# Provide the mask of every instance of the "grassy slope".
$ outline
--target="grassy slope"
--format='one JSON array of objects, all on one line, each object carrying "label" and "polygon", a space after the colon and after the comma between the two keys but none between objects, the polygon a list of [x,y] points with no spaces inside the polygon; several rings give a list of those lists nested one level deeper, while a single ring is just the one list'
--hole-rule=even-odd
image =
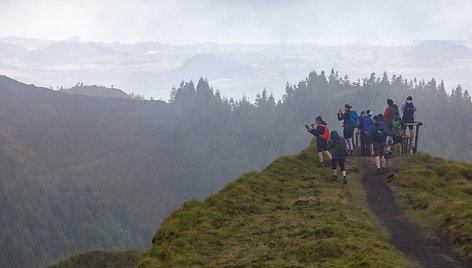
[{"label": "grassy slope", "polygon": [[408,157],[402,161],[398,168],[391,174],[388,181],[390,186],[394,191],[395,195],[398,199],[403,201],[408,208],[408,213],[416,220],[424,225],[438,227],[444,230],[448,235],[453,243],[459,248],[459,252],[462,257],[472,263],[472,165],[462,162],[457,162],[434,157],[424,153],[420,153],[416,155]]},{"label": "grassy slope", "polygon": [[136,267],[154,267],[187,265],[210,266],[320,266],[413,267],[401,254],[388,244],[388,237],[367,209],[365,194],[360,183],[362,175],[360,169],[347,165],[351,170],[348,175],[349,183],[346,187],[339,181],[333,181],[329,168],[314,168],[318,161],[313,144],[298,155],[279,158],[262,172],[253,172],[245,174],[203,202],[195,199],[186,202],[183,208],[172,213],[165,221],[154,237],[152,247]]},{"label": "grassy slope", "polygon": [[128,251],[114,252],[98,251],[94,251],[77,255],[66,259],[61,261],[54,265],[47,267],[50,268],[89,268],[93,267],[108,268],[126,268],[133,267],[136,262],[143,256],[143,252],[132,250]]}]

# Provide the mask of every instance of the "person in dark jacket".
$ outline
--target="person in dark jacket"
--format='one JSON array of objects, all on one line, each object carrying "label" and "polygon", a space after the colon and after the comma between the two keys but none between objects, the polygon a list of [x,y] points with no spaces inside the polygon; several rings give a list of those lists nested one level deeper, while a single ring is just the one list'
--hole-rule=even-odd
[{"label": "person in dark jacket", "polygon": [[332,157],[327,148],[327,142],[329,138],[329,130],[328,130],[326,122],[324,122],[321,116],[317,116],[315,120],[317,126],[315,129],[313,123],[312,125],[313,129],[310,129],[307,125],[307,131],[316,136],[316,140],[319,160],[320,162],[320,167],[324,167],[323,154],[322,155],[323,151],[331,161]]},{"label": "person in dark jacket", "polygon": [[[414,123],[415,121],[414,114],[417,110],[416,105],[412,100],[412,96],[408,96],[406,102],[402,104],[403,117],[403,121],[406,123]],[[409,124],[408,128],[410,129],[410,143],[411,145],[414,137],[414,135],[413,126]]]},{"label": "person in dark jacket", "polygon": [[382,114],[379,114],[377,119],[378,119],[377,123],[378,123],[384,127],[388,137],[390,136],[390,137],[394,135],[392,133],[386,124],[384,120],[384,118]]},{"label": "person in dark jacket", "polygon": [[386,161],[385,160],[385,152],[386,142],[387,136],[391,136],[390,130],[386,126],[382,121],[380,116],[378,115],[374,117],[374,125],[371,130],[368,136],[372,141],[373,145],[374,153],[377,169],[377,175],[383,174],[384,169]]},{"label": "person in dark jacket", "polygon": [[351,122],[351,110],[352,106],[348,104],[344,104],[344,112],[343,114],[340,108],[338,111],[338,115],[337,113],[338,119],[339,121],[343,121],[343,137],[346,139],[347,143],[348,149],[352,155],[354,149],[353,146],[352,138],[354,129],[354,127]]},{"label": "person in dark jacket", "polygon": [[332,131],[330,136],[330,140],[328,144],[328,150],[332,150],[332,165],[333,175],[336,180],[337,176],[336,163],[339,163],[340,168],[342,172],[343,178],[343,184],[347,184],[345,165],[345,159],[347,155],[347,144],[345,139],[339,136],[339,135],[336,131]]}]

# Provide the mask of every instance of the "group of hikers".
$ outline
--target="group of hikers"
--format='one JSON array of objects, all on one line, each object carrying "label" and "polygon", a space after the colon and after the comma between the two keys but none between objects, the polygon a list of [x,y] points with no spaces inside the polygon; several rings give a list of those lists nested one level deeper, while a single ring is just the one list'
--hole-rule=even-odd
[{"label": "group of hikers", "polygon": [[[315,120],[315,124],[311,124],[311,128],[306,124],[307,131],[316,136],[318,155],[321,167],[325,166],[323,159],[323,152],[331,161],[331,166],[334,178],[337,179],[337,164],[339,164],[343,177],[343,183],[347,184],[345,165],[345,160],[347,156],[352,156],[354,151],[353,140],[354,132],[356,128],[360,136],[361,148],[361,152],[362,156],[374,156],[377,168],[377,175],[383,174],[386,163],[385,156],[387,143],[393,144],[394,151],[397,155],[402,153],[402,143],[405,132],[408,126],[410,133],[410,141],[414,139],[413,125],[408,123],[414,123],[414,114],[417,108],[411,96],[408,96],[406,100],[402,105],[401,109],[403,117],[400,116],[400,108],[394,103],[392,99],[387,99],[387,107],[384,113],[373,116],[373,112],[370,110],[362,111],[359,116],[356,111],[351,111],[352,106],[348,104],[344,104],[344,111],[339,109],[337,115],[338,120],[343,122],[343,134],[342,138],[336,131],[329,132],[326,122],[318,115]],[[410,142],[410,148],[414,145]]]}]

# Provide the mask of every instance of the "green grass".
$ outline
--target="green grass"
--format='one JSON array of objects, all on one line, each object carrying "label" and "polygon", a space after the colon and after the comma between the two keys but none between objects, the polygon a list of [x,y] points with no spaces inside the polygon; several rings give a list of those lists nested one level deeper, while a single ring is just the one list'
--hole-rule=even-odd
[{"label": "green grass", "polygon": [[415,267],[388,243],[388,236],[368,210],[365,195],[361,185],[362,172],[354,162],[348,164],[348,185],[342,185],[340,180],[333,181],[330,169],[316,167],[318,161],[315,150],[315,144],[312,145],[297,155],[279,158],[262,172],[252,172],[245,174],[203,202],[195,199],[185,202],[184,207],[172,213],[164,222],[153,238],[153,245],[142,260],[138,263],[136,267],[160,267],[193,266],[215,267],[226,266],[251,267],[255,266],[278,267]]},{"label": "green grass", "polygon": [[133,267],[136,263],[143,255],[143,253],[139,251],[132,250],[128,251],[114,252],[98,251],[94,251],[81,254],[71,257],[61,261],[54,265],[47,267],[50,268],[91,268],[95,267],[99,268],[126,268]]},{"label": "green grass", "polygon": [[465,259],[472,263],[472,165],[462,162],[456,162],[434,157],[424,153],[419,153],[403,160],[389,177],[388,181],[390,186],[394,191],[396,197],[404,203],[408,208],[408,214],[411,218],[425,226],[432,226],[444,230],[459,250],[459,254]]}]

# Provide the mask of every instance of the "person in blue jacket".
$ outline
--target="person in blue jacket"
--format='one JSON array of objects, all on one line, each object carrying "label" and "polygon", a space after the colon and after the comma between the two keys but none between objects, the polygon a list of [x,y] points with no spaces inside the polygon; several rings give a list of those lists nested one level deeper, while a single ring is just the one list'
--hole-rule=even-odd
[{"label": "person in blue jacket", "polygon": [[340,168],[342,172],[343,178],[343,184],[347,184],[345,165],[345,161],[347,154],[347,145],[346,141],[342,136],[341,138],[337,132],[338,131],[332,131],[330,136],[330,140],[328,144],[328,150],[332,150],[332,169],[334,178],[337,179],[337,175],[336,164],[339,163]]},{"label": "person in blue jacket", "polygon": [[313,123],[312,126],[314,128],[310,129],[306,124],[307,131],[313,135],[316,136],[316,140],[319,160],[320,162],[320,167],[324,167],[323,154],[322,155],[323,151],[331,161],[332,157],[327,148],[327,142],[329,138],[329,130],[328,130],[326,122],[324,122],[321,116],[317,116],[315,120],[317,126],[315,129]]},{"label": "person in blue jacket", "polygon": [[368,136],[372,141],[373,145],[374,153],[377,169],[377,175],[383,174],[384,169],[386,161],[385,160],[385,152],[386,142],[387,136],[392,136],[392,135],[389,129],[382,120],[382,118],[378,115],[374,117],[374,125],[371,130]]},{"label": "person in blue jacket", "polygon": [[371,119],[372,114],[371,110],[367,110],[366,112],[362,111],[360,117],[358,121],[358,131],[360,135],[361,149],[361,153],[363,157],[368,156],[370,157],[373,152],[372,148],[372,144],[369,138],[368,139],[368,134],[371,130],[373,126],[372,117]]},{"label": "person in blue jacket", "polygon": [[387,134],[387,136],[391,136],[393,135],[389,128],[384,120],[384,116],[382,114],[378,114],[377,119],[381,121],[378,121],[378,123],[382,125],[385,129]]}]

